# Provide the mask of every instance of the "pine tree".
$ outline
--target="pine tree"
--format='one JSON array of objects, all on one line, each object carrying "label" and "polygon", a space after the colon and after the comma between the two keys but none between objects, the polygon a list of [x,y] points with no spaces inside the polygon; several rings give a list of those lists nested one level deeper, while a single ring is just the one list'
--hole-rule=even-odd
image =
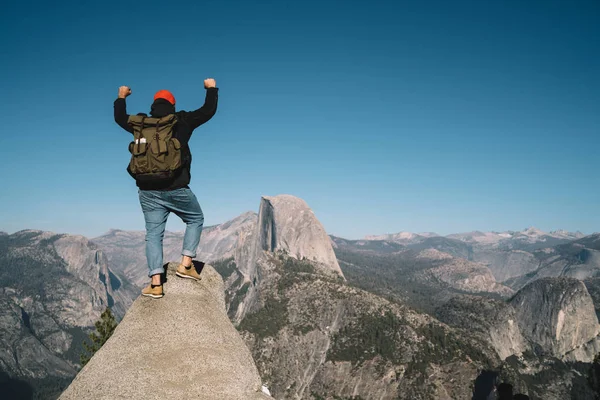
[{"label": "pine tree", "polygon": [[112,335],[117,325],[117,323],[109,307],[101,314],[100,320],[95,323],[96,331],[89,334],[88,336],[92,343],[91,345],[84,341],[83,343],[84,353],[80,354],[80,359],[82,366],[86,365],[92,357]]},{"label": "pine tree", "polygon": [[600,354],[597,354],[594,359],[590,369],[588,377],[588,381],[593,391],[596,400],[600,400]]}]

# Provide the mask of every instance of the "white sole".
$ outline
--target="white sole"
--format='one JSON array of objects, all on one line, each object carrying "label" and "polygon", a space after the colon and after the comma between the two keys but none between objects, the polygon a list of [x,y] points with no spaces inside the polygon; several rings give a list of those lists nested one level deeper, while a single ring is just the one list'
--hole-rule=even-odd
[{"label": "white sole", "polygon": [[181,274],[178,272],[176,272],[176,276],[183,278],[190,279],[197,281],[200,281],[200,279],[187,275]]},{"label": "white sole", "polygon": [[160,295],[146,294],[142,293],[142,296],[151,297],[156,299],[161,298],[165,295],[163,294],[164,295]]}]

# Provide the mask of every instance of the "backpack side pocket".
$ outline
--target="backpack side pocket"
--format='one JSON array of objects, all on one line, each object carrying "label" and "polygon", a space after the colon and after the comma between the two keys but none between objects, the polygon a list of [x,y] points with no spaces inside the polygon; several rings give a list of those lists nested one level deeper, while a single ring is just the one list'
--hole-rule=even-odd
[{"label": "backpack side pocket", "polygon": [[169,165],[171,170],[175,170],[181,167],[182,163],[181,162],[181,144],[179,140],[175,138],[171,138],[168,144],[169,149],[168,151],[169,161]]}]

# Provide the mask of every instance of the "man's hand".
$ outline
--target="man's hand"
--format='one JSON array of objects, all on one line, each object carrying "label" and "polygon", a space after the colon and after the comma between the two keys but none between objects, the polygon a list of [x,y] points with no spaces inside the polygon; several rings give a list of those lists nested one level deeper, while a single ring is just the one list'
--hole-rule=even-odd
[{"label": "man's hand", "polygon": [[132,93],[130,88],[127,86],[123,86],[119,87],[118,97],[123,99],[130,95]]},{"label": "man's hand", "polygon": [[216,86],[216,82],[214,79],[210,78],[204,80],[204,85],[205,89],[211,88],[215,88]]}]

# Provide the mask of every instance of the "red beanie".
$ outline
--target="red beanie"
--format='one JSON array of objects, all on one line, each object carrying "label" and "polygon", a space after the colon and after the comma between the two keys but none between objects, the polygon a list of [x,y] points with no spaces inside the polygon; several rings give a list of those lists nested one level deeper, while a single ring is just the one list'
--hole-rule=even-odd
[{"label": "red beanie", "polygon": [[159,90],[154,96],[154,100],[160,99],[164,99],[168,101],[173,105],[175,105],[175,99],[173,95],[170,91],[166,90]]}]

